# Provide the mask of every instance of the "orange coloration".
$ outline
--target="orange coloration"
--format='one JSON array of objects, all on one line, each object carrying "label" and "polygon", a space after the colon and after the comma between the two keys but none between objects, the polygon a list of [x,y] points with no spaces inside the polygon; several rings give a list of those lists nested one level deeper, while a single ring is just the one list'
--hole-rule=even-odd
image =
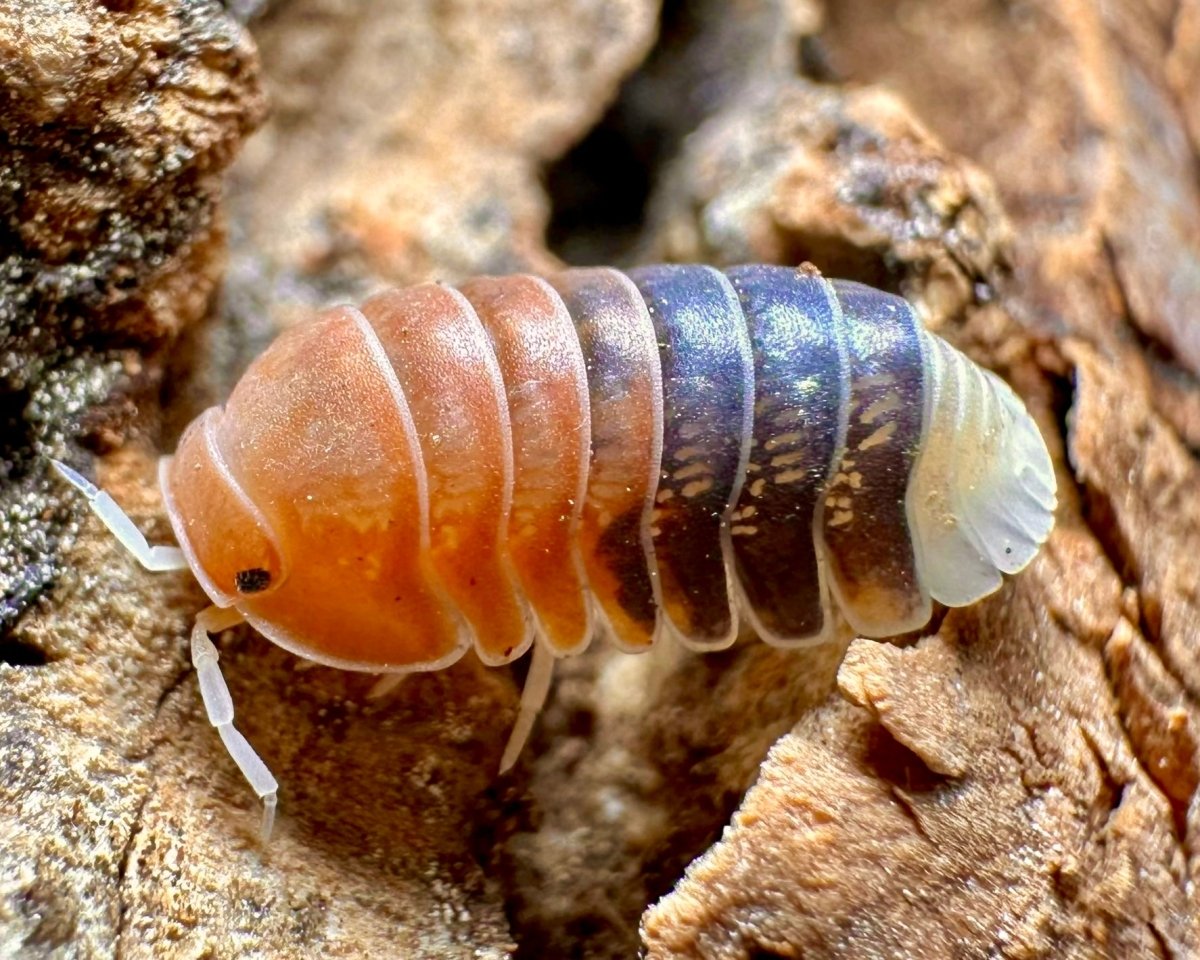
[{"label": "orange coloration", "polygon": [[244,582],[251,571],[263,592],[276,588],[285,577],[279,552],[260,510],[237,485],[214,446],[212,432],[221,415],[217,408],[209,408],[186,429],[174,456],[162,462],[162,477],[169,515],[179,526],[175,533],[193,570],[204,589],[218,606],[227,607],[237,602],[239,574]]},{"label": "orange coloration", "polygon": [[485,331],[464,297],[448,287],[427,284],[381,294],[365,302],[361,309],[375,329],[410,405],[428,476],[431,564],[446,592],[474,630],[477,650],[485,663],[505,663],[526,650],[533,634],[523,600],[517,590],[506,543],[512,488],[512,442],[502,378]]},{"label": "orange coloration", "polygon": [[215,433],[217,445],[247,496],[260,507],[279,546],[288,575],[275,591],[242,596],[236,606],[259,631],[281,645],[316,660],[345,666],[395,668],[443,663],[461,653],[460,627],[455,615],[432,587],[422,547],[428,543],[424,470],[407,406],[377,341],[359,311],[341,307],[285,332],[247,371],[230,398]]},{"label": "orange coloration", "polygon": [[547,641],[558,654],[577,652],[589,641],[591,626],[577,538],[586,487],[590,437],[590,421],[586,372],[574,326],[560,299],[542,280],[527,276],[473,279],[461,287],[491,337],[505,385],[512,436],[514,463],[513,499],[507,537],[515,570]]},{"label": "orange coloration", "polygon": [[643,649],[655,641],[659,617],[648,519],[660,469],[663,428],[661,370],[653,327],[643,298],[629,278],[610,268],[570,269],[550,281],[563,298],[575,321],[588,368],[592,425],[592,454],[580,540],[590,587],[611,628],[616,641],[628,649]]}]

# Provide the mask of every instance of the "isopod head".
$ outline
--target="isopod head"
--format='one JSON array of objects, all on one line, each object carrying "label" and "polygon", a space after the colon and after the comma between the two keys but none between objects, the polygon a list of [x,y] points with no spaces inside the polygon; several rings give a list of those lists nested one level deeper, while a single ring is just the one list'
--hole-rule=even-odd
[{"label": "isopod head", "polygon": [[216,605],[229,608],[243,597],[271,592],[282,585],[284,578],[282,558],[260,510],[231,477],[227,464],[214,444],[213,430],[219,411],[211,407],[185,430],[174,456],[160,460],[160,483],[171,524],[189,565],[200,584]]}]

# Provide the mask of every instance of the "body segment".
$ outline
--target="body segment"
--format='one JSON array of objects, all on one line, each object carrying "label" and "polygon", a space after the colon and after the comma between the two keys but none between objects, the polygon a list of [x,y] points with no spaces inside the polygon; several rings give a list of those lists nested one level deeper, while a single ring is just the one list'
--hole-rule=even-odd
[{"label": "body segment", "polygon": [[661,462],[663,422],[662,377],[653,325],[641,294],[627,276],[611,268],[588,268],[567,271],[551,279],[576,326],[587,370],[591,410],[591,459],[580,534],[584,565],[599,616],[614,641],[627,650],[647,649],[657,638],[660,614],[655,556],[649,525]]},{"label": "body segment", "polygon": [[748,613],[762,638],[782,644],[827,640],[833,632],[825,565],[815,534],[824,509],[822,496],[844,442],[843,414],[848,397],[846,336],[835,297],[825,281],[782,267],[752,266],[729,270],[745,316],[753,347],[755,391],[750,458],[746,482],[735,509],[732,531],[738,573]]},{"label": "body segment", "polygon": [[382,293],[362,305],[410,408],[427,476],[430,542],[428,551],[434,579],[460,613],[473,637],[477,653],[488,663],[506,662],[527,650],[532,634],[524,598],[516,583],[507,542],[513,483],[512,433],[500,368],[482,324],[462,294],[436,283]]},{"label": "body segment", "polygon": [[868,636],[888,636],[914,629],[927,623],[932,611],[927,588],[922,585],[908,513],[907,491],[926,431],[926,371],[922,355],[922,330],[911,308],[901,299],[858,284],[832,281],[846,332],[849,392],[844,445],[836,467],[824,491],[824,508],[820,533],[830,565],[832,586],[843,614],[855,631]]},{"label": "body segment", "polygon": [[720,648],[734,642],[738,622],[729,519],[745,478],[752,416],[754,371],[750,343],[735,292],[725,276],[709,266],[672,266],[645,267],[630,273],[647,304],[655,332],[662,372],[663,422],[662,461],[655,492],[651,531],[664,611],[672,633],[696,648]]},{"label": "body segment", "polygon": [[592,624],[579,543],[590,456],[591,424],[586,368],[574,326],[563,302],[543,280],[526,276],[474,279],[461,287],[488,333],[503,376],[511,427],[514,468],[512,503],[507,540],[513,563],[545,641],[563,655],[583,648],[591,635]]}]

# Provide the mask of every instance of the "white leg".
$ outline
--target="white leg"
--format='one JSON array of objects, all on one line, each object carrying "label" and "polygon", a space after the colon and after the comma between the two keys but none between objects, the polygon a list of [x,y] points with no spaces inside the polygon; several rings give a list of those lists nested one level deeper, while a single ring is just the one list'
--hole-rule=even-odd
[{"label": "white leg", "polygon": [[385,696],[394,690],[406,679],[412,674],[405,673],[389,673],[381,675],[365,696],[369,699],[376,699]]},{"label": "white leg", "polygon": [[555,656],[546,643],[535,638],[530,667],[522,694],[518,714],[500,763],[499,773],[504,774],[514,765],[528,739],[538,715],[546,702],[552,678]]},{"label": "white leg", "polygon": [[180,548],[169,546],[150,546],[141,532],[108,493],[101,490],[73,469],[58,461],[50,461],[59,474],[86,497],[92,510],[118,540],[145,569],[154,572],[185,570],[189,567]]},{"label": "white leg", "polygon": [[219,653],[208,636],[208,632],[219,632],[242,621],[241,615],[235,610],[214,607],[205,608],[198,616],[191,635],[191,654],[208,720],[217,730],[229,754],[264,805],[261,833],[264,845],[269,841],[273,827],[277,800],[277,781],[246,739],[233,725],[234,710],[231,697],[218,665]]}]

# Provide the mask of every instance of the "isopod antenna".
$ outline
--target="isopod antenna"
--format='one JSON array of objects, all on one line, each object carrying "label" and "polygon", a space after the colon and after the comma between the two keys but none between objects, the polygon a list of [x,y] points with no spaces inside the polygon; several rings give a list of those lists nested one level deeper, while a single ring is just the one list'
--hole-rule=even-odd
[{"label": "isopod antenna", "polygon": [[[216,633],[241,623],[244,618],[235,610],[209,606],[198,615],[191,636],[191,660],[196,671],[207,718],[216,729],[229,754],[264,805],[261,834],[264,845],[269,841],[273,829],[278,791],[277,781],[245,737],[233,725],[234,710],[229,690],[218,665],[219,653],[207,634]],[[106,527],[146,570],[153,572],[183,571],[189,568],[182,550],[174,546],[150,545],[135,524],[108,493],[98,488],[72,468],[56,460],[51,460],[53,467],[63,478],[85,496],[91,509]]]},{"label": "isopod antenna", "polygon": [[139,529],[108,493],[98,488],[75,470],[63,463],[52,459],[51,463],[59,475],[85,496],[92,511],[145,570],[152,572],[169,572],[189,570],[188,565],[182,550],[178,547],[162,545],[151,546]]}]

